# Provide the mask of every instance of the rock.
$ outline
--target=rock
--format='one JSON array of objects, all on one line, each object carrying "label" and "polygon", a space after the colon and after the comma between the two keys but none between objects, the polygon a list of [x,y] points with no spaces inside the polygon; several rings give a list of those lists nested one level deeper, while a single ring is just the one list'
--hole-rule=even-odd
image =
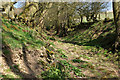
[{"label": "rock", "polygon": [[44,54],[42,53],[40,53],[40,57],[44,57]]},{"label": "rock", "polygon": [[51,62],[52,63],[55,61],[52,59]]},{"label": "rock", "polygon": [[48,58],[45,59],[50,63],[52,61]]},{"label": "rock", "polygon": [[41,46],[41,50],[45,50],[47,49],[43,46],[42,48]]},{"label": "rock", "polygon": [[55,58],[55,55],[52,55],[52,58]]},{"label": "rock", "polygon": [[77,57],[79,57],[79,55],[74,55]]},{"label": "rock", "polygon": [[46,64],[45,60],[38,60],[38,64],[43,65],[45,66],[47,63]]},{"label": "rock", "polygon": [[70,51],[71,55],[75,55],[73,54],[75,53],[71,52]]},{"label": "rock", "polygon": [[50,45],[50,47],[53,47],[53,45]]}]

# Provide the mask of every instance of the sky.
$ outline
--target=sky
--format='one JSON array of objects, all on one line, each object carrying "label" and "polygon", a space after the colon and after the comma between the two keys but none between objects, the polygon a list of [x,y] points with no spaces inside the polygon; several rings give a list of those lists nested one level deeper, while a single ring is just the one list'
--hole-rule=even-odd
[{"label": "sky", "polygon": [[109,2],[108,5],[108,11],[112,11],[113,10],[112,7],[112,2]]},{"label": "sky", "polygon": [[[24,6],[25,4],[25,0],[21,0],[17,2],[14,6],[16,8],[20,8]],[[108,11],[112,11],[112,1],[109,1],[108,6]],[[10,0],[14,2],[16,0]]]},{"label": "sky", "polygon": [[[25,0],[21,0],[17,2],[14,6],[16,8],[20,8],[24,6],[25,4]],[[13,2],[16,0],[11,0]]]}]

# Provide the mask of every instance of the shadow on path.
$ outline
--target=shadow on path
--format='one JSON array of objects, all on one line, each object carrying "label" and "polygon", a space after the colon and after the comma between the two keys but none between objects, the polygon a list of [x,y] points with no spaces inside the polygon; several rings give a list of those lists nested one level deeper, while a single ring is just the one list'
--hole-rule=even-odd
[{"label": "shadow on path", "polygon": [[[27,68],[28,68],[31,73],[28,74],[23,72],[18,68],[14,67],[18,65],[14,63],[12,59],[12,55],[13,53],[8,45],[6,45],[5,41],[3,46],[2,49],[4,50],[2,51],[7,65],[10,67],[11,71],[15,73],[17,75],[21,76],[22,78],[22,80],[28,80],[26,79],[31,80],[31,79],[34,80],[38,80],[35,76],[33,71],[31,69],[27,63],[28,63],[26,57],[26,53],[22,53],[24,54],[24,58],[23,56],[24,60],[23,58],[24,62],[27,62],[25,63]],[[10,53],[6,53],[6,51],[8,52]]]},{"label": "shadow on path", "polygon": [[109,49],[112,48],[113,50],[113,44],[115,43],[116,35],[113,33],[109,34],[105,36],[102,36],[102,34],[96,39],[88,41],[89,42],[83,42],[83,43],[76,41],[63,41],[61,42],[68,43],[69,43],[81,46],[92,46],[101,47],[105,49]]}]

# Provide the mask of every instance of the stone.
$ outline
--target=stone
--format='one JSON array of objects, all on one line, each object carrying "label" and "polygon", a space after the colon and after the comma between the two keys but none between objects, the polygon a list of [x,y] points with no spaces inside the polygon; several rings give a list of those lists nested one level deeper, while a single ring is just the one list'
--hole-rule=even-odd
[{"label": "stone", "polygon": [[44,57],[44,54],[42,53],[40,53],[40,57]]}]

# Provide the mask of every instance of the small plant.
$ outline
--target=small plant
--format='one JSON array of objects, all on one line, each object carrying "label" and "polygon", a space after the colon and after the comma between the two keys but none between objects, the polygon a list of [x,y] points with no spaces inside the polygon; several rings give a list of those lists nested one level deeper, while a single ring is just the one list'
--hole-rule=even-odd
[{"label": "small plant", "polygon": [[62,52],[62,49],[57,49],[57,52],[61,54],[62,55],[59,57],[65,58],[69,58],[65,55],[66,54]]},{"label": "small plant", "polygon": [[62,53],[62,49],[57,49],[58,54],[59,53]]},{"label": "small plant", "polygon": [[64,60],[59,61],[69,69],[69,71],[74,71],[74,74],[78,76],[83,76],[81,77],[85,76],[85,75],[81,73],[81,69],[79,69],[79,68],[74,66],[70,64],[68,64],[70,63]]},{"label": "small plant", "polygon": [[6,72],[10,72],[12,70],[10,69],[6,69]]},{"label": "small plant", "polygon": [[44,61],[40,60],[38,60],[37,64],[39,64],[45,66],[46,64]]},{"label": "small plant", "polygon": [[84,49],[88,50],[91,49],[91,46],[86,46]]},{"label": "small plant", "polygon": [[0,75],[0,79],[1,78],[4,80],[21,80],[19,79],[15,79],[13,75],[7,74],[5,75]]},{"label": "small plant", "polygon": [[101,53],[97,53],[98,57]]},{"label": "small plant", "polygon": [[81,55],[79,56],[87,59],[89,59],[91,58],[85,55]]},{"label": "small plant", "polygon": [[3,51],[5,55],[10,54],[12,53],[8,50],[6,49],[3,49]]},{"label": "small plant", "polygon": [[50,37],[50,40],[55,40],[55,38],[54,37]]},{"label": "small plant", "polygon": [[75,75],[79,76],[83,76],[81,77],[85,76],[85,75],[81,73],[81,69],[77,68],[79,67],[72,66],[72,70],[73,70]]},{"label": "small plant", "polygon": [[18,70],[19,70],[19,64],[17,64],[13,65],[14,68]]},{"label": "small plant", "polygon": [[73,59],[72,62],[76,63],[85,62],[87,62],[79,59]]},{"label": "small plant", "polygon": [[61,57],[64,58],[69,58],[64,54],[62,54]]},{"label": "small plant", "polygon": [[47,53],[52,55],[53,53],[54,55],[54,52],[48,49],[46,49],[46,51]]},{"label": "small plant", "polygon": [[86,68],[88,65],[89,64],[84,64],[79,67],[83,68]]},{"label": "small plant", "polygon": [[50,43],[50,45],[54,46],[56,45],[52,42],[48,42]]},{"label": "small plant", "polygon": [[41,78],[48,80],[48,79],[57,80],[64,80],[66,76],[67,78],[69,74],[66,72],[65,73],[65,69],[63,65],[59,63],[56,63],[56,64],[55,68],[54,66],[50,66],[50,67],[51,68],[46,71],[42,72],[41,76],[43,77]]}]

